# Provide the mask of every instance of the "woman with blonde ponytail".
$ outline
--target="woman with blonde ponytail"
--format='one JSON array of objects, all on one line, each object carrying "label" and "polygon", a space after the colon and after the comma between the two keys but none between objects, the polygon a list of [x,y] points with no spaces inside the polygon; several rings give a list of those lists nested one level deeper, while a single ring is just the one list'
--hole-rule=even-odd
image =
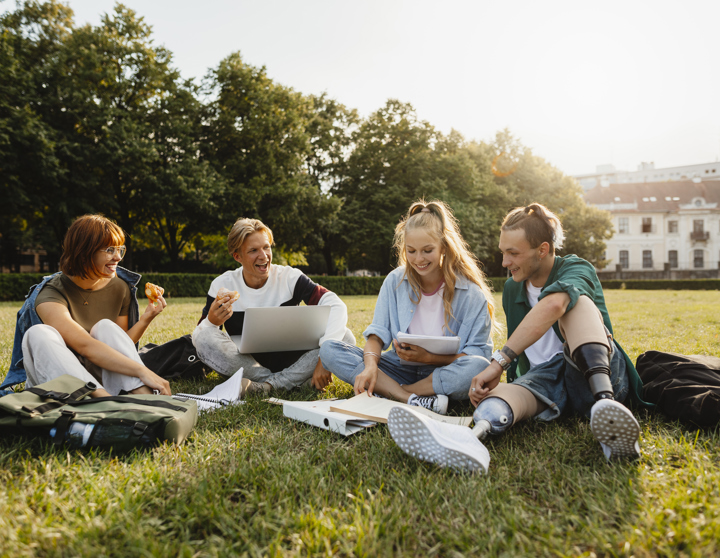
[{"label": "woman with blonde ponytail", "polygon": [[[385,280],[376,304],[373,322],[364,333],[366,344],[364,350],[337,341],[327,342],[321,347],[320,356],[324,367],[343,380],[353,385],[355,393],[376,394],[445,414],[449,399],[467,399],[471,379],[488,366],[492,350],[492,333],[498,329],[492,295],[485,277],[459,231],[458,223],[447,205],[439,201],[425,202],[421,200],[412,204],[407,214],[396,227],[394,245],[398,253],[398,266]],[[458,354],[444,355],[431,353],[416,345],[402,344],[397,341],[398,332],[434,336],[456,336],[461,339]],[[392,345],[391,351],[380,354]]]}]

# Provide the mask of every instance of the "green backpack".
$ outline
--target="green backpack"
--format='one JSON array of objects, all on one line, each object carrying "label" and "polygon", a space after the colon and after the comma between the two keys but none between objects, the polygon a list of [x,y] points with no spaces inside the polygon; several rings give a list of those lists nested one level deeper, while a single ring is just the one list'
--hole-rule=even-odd
[{"label": "green backpack", "polygon": [[151,447],[166,440],[180,445],[187,437],[197,422],[197,403],[191,400],[178,400],[168,396],[148,395],[132,395],[92,398],[88,395],[98,387],[69,375],[64,375],[21,392],[0,397],[0,434],[16,435],[45,436],[51,438],[57,446],[66,442],[75,447],[111,448],[121,452],[137,447]]}]

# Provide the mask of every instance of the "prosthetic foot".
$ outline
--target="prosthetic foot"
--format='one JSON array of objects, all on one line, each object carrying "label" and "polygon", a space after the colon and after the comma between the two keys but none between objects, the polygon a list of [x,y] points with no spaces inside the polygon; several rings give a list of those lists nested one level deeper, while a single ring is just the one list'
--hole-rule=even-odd
[{"label": "prosthetic foot", "polygon": [[488,434],[497,435],[501,434],[511,427],[514,422],[514,414],[509,404],[504,400],[498,397],[488,397],[480,402],[473,415],[474,424],[473,433],[479,440],[484,440]]},{"label": "prosthetic foot", "polygon": [[610,377],[610,367],[608,346],[597,343],[587,343],[577,347],[572,354],[572,358],[578,368],[584,375],[589,384],[592,393],[596,401],[607,399],[614,400],[614,395]]},{"label": "prosthetic foot", "polygon": [[479,403],[473,415],[475,425],[472,432],[481,440],[485,439],[488,434],[499,435],[505,432],[515,423],[535,416],[546,408],[545,404],[541,402],[527,389],[521,386],[505,383],[501,383],[492,390],[491,395]]}]

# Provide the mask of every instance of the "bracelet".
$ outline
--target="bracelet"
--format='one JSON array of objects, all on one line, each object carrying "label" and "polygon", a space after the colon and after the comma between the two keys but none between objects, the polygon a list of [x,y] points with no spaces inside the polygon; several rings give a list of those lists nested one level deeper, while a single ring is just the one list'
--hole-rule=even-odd
[{"label": "bracelet", "polygon": [[368,355],[377,357],[378,360],[380,360],[381,356],[380,354],[370,351],[364,351],[363,354],[363,358]]}]

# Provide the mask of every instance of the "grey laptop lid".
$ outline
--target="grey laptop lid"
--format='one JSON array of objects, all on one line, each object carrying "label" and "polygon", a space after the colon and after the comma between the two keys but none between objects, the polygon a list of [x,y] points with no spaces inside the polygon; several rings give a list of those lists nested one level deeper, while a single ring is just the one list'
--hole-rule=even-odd
[{"label": "grey laptop lid", "polygon": [[244,315],[243,332],[242,336],[231,336],[240,352],[246,354],[251,353],[278,352],[298,350],[309,350],[318,348],[320,339],[325,333],[331,308],[327,306],[317,306],[292,306],[253,308],[247,308]]}]

